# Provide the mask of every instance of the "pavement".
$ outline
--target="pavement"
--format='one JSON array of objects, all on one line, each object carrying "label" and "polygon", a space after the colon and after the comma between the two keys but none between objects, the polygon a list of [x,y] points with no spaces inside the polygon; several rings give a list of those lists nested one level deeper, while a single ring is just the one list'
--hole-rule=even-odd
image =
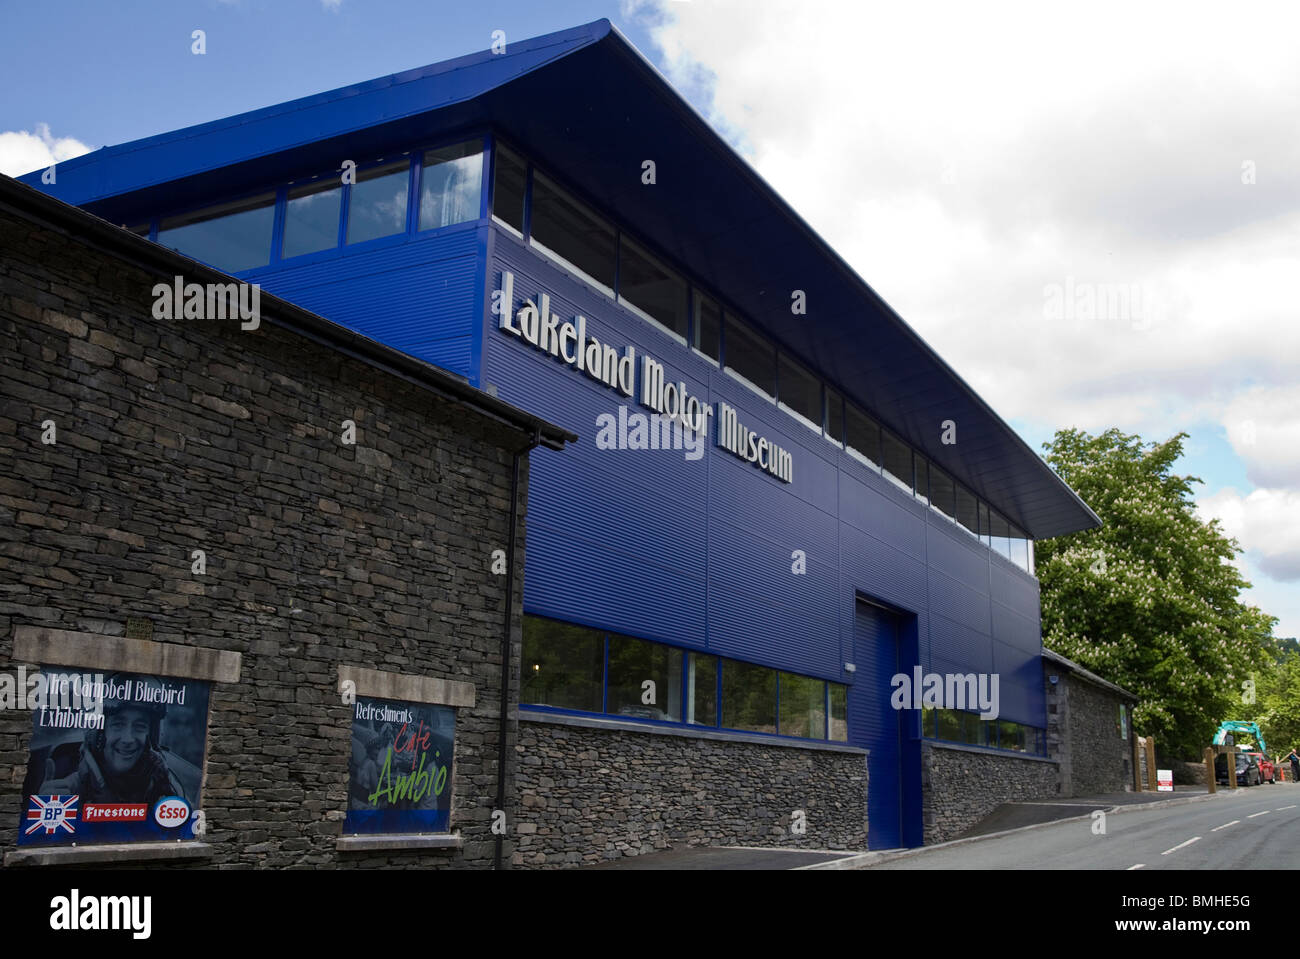
[{"label": "pavement", "polygon": [[[1205,797],[1209,795],[1207,786],[1176,785],[1173,792],[1127,792],[1103,794],[1089,797],[1075,797],[1059,800],[1034,800],[1004,803],[983,820],[956,838],[963,839],[989,835],[1025,827],[1090,814],[1094,809],[1111,810],[1120,807],[1146,805],[1178,798]],[[1227,791],[1225,787],[1220,787],[1220,792]]]},{"label": "pavement", "polygon": [[608,861],[584,867],[590,869],[693,870],[789,870],[827,863],[846,858],[846,851],[818,851],[749,847],[714,847],[694,846]]},{"label": "pavement", "polygon": [[[950,842],[913,849],[882,850],[866,852],[739,847],[692,846],[612,860],[582,867],[588,869],[694,870],[789,870],[858,869],[942,847],[958,845],[1078,817],[1090,817],[1093,810],[1118,811],[1128,808],[1154,807],[1206,801],[1231,793],[1226,787],[1219,787],[1217,794],[1209,794],[1207,786],[1179,786],[1172,792],[1124,792],[1055,800],[1038,800],[1004,803],[983,820]],[[1252,791],[1272,787],[1251,787]]]}]

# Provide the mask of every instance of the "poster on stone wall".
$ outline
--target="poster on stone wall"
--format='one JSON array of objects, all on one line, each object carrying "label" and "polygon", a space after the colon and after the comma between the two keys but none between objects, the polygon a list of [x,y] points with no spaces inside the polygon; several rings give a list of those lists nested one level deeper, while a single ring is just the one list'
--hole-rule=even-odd
[{"label": "poster on stone wall", "polygon": [[354,705],[349,800],[344,827],[345,833],[431,833],[448,831],[455,724],[455,712],[452,707],[391,701],[358,697]]},{"label": "poster on stone wall", "polygon": [[106,673],[62,667],[45,667],[26,679],[27,703],[33,711],[33,730],[26,773],[18,841],[20,845],[107,843],[191,839],[203,830],[196,812],[202,780],[210,686],[202,681],[120,672]]}]

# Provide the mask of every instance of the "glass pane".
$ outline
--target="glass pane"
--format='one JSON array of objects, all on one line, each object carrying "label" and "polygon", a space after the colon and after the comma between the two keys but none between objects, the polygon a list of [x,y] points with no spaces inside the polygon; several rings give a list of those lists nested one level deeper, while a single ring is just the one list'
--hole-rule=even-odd
[{"label": "glass pane", "polygon": [[847,686],[833,683],[829,685],[831,714],[830,721],[830,740],[838,742],[847,742]]},{"label": "glass pane", "polygon": [[956,519],[962,526],[975,535],[979,535],[979,523],[978,500],[968,489],[958,483],[956,491]]},{"label": "glass pane", "polygon": [[192,258],[230,273],[238,272],[266,265],[270,262],[271,238],[274,216],[275,196],[269,194],[207,208],[182,216],[163,219],[156,242]]},{"label": "glass pane", "polygon": [[776,389],[776,361],[775,350],[769,342],[751,331],[728,313],[726,319],[726,365],[765,393],[775,397]]},{"label": "glass pane", "polygon": [[522,158],[498,144],[495,149],[495,166],[493,196],[493,214],[522,233],[523,229],[524,209],[527,170],[525,162]]},{"label": "glass pane", "polygon": [[918,500],[928,504],[929,488],[929,463],[917,452],[914,456],[915,480],[915,494]]},{"label": "glass pane", "polygon": [[849,448],[859,453],[874,465],[880,466],[880,427],[870,416],[851,403],[846,403],[846,443]]},{"label": "glass pane", "polygon": [[720,336],[722,320],[722,312],[718,304],[707,297],[697,293],[694,336],[694,346],[706,355],[716,361],[720,359]]},{"label": "glass pane", "polygon": [[882,430],[882,459],[881,463],[884,474],[910,493],[913,489],[913,476],[912,451],[903,441],[886,430]]},{"label": "glass pane", "polygon": [[780,703],[779,732],[783,735],[817,739],[826,739],[826,685],[824,681],[783,672],[780,675],[779,699]]},{"label": "glass pane", "polygon": [[542,705],[594,712],[602,711],[604,667],[604,635],[594,630],[542,618],[526,616],[523,625],[521,703]]},{"label": "glass pane", "polygon": [[838,442],[844,442],[844,423],[843,400],[839,394],[828,388],[827,395],[826,436]]},{"label": "glass pane", "polygon": [[998,720],[1000,738],[998,747],[1005,750],[1024,751],[1023,728],[1017,723],[1010,721]]},{"label": "glass pane", "polygon": [[679,275],[665,267],[638,244],[623,235],[620,239],[619,284],[618,299],[635,307],[661,324],[684,338],[687,333],[687,308],[688,300],[686,283]]},{"label": "glass pane", "polygon": [[989,534],[989,511],[987,505],[981,501],[978,505],[979,529],[979,534],[980,538],[986,546],[991,546],[991,542]]},{"label": "glass pane", "polygon": [[1010,526],[1006,519],[996,512],[990,510],[990,532],[992,548],[1004,557],[1010,558]]},{"label": "glass pane", "polygon": [[717,675],[718,661],[716,657],[692,652],[688,656],[687,699],[688,712],[687,723],[709,726],[718,726],[717,703]]},{"label": "glass pane", "polygon": [[483,156],[481,140],[471,141],[427,151],[423,155],[420,185],[419,230],[426,230],[479,219],[481,204]]},{"label": "glass pane", "polygon": [[644,719],[681,721],[681,690],[683,654],[681,650],[632,638],[611,636],[609,642],[608,687],[606,711],[612,714]]},{"label": "glass pane", "polygon": [[962,737],[961,713],[955,710],[947,709],[938,709],[937,714],[937,723],[938,727],[937,738],[947,741],[960,742]]},{"label": "glass pane", "polygon": [[823,422],[822,409],[821,382],[802,366],[783,354],[779,358],[779,400],[784,404],[820,428]]},{"label": "glass pane", "polygon": [[288,258],[338,246],[339,224],[343,186],[333,181],[291,188],[288,194],[281,257]]},{"label": "glass pane", "polygon": [[403,160],[356,174],[358,180],[351,188],[348,217],[347,242],[351,244],[404,232],[406,228],[407,204],[409,180],[409,162]]},{"label": "glass pane", "polygon": [[583,204],[569,196],[541,174],[534,173],[530,227],[532,239],[611,291],[614,285],[616,243],[614,229],[593,213]]},{"label": "glass pane", "polygon": [[930,487],[930,503],[938,511],[942,513],[950,519],[955,519],[956,515],[955,499],[956,495],[956,489],[953,479],[947,474],[930,463],[929,477]]},{"label": "glass pane", "polygon": [[961,742],[969,745],[982,746],[986,745],[986,723],[980,719],[979,715],[974,713],[961,712],[962,734]]},{"label": "glass pane", "polygon": [[776,733],[776,710],[777,674],[775,670],[725,659],[722,665],[722,726],[732,729],[771,733]]},{"label": "glass pane", "polygon": [[1028,570],[1028,545],[1026,535],[1014,525],[1009,525],[1010,532],[1009,541],[1010,557],[1014,563],[1022,569]]}]

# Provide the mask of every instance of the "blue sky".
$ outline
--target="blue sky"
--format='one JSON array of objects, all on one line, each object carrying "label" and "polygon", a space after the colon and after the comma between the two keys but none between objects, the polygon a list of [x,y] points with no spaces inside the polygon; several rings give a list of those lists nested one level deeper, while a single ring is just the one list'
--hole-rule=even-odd
[{"label": "blue sky", "polygon": [[[335,6],[316,0],[215,0],[106,3],[101,0],[78,0],[62,4],[6,4],[0,47],[0,130],[29,130],[42,121],[58,136],[73,136],[94,148],[142,137],[417,67],[489,47],[493,30],[505,30],[507,43],[603,18],[610,18],[644,51],[650,43],[643,29],[619,19],[618,3],[575,0],[541,3],[477,1],[469,4],[399,0],[343,0]],[[193,56],[191,34],[196,28],[206,31],[206,55]]]},{"label": "blue sky", "polygon": [[[1293,305],[1300,230],[1300,80],[1294,49],[1300,18],[1294,5],[1267,0],[1250,16],[1227,18],[1209,0],[1187,0],[1172,19],[1166,9],[1095,0],[1084,19],[1028,0],[901,5],[870,0],[567,0],[549,3],[382,0],[166,0],[115,3],[85,0],[60,4],[9,4],[0,41],[0,170],[17,174],[84,151],[250,110],[484,49],[497,29],[511,42],[607,17],[643,52],[912,326],[1038,451],[1057,427],[1118,428],[1154,441],[1189,431],[1180,471],[1205,480],[1197,502],[1248,549],[1239,564],[1255,586],[1248,599],[1281,618],[1279,635],[1300,635],[1300,329]],[[1066,286],[1134,290],[1135,314],[1060,319],[1044,306],[1050,290]],[[195,29],[205,30],[206,55],[191,53]]]}]

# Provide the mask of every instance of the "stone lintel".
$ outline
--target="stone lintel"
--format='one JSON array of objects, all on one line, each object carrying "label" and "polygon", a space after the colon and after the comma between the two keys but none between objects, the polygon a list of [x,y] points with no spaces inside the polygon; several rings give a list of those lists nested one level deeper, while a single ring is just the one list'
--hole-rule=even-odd
[{"label": "stone lintel", "polygon": [[118,671],[152,675],[163,675],[211,682],[234,683],[239,681],[242,658],[240,653],[147,640],[32,626],[17,626],[14,635],[14,659],[40,665],[57,665],[114,672]]},{"label": "stone lintel", "polygon": [[354,684],[356,696],[416,703],[424,703],[457,707],[474,707],[476,695],[474,684],[417,675],[381,671],[359,667],[339,665],[339,685],[342,692],[343,683],[350,681]]}]

